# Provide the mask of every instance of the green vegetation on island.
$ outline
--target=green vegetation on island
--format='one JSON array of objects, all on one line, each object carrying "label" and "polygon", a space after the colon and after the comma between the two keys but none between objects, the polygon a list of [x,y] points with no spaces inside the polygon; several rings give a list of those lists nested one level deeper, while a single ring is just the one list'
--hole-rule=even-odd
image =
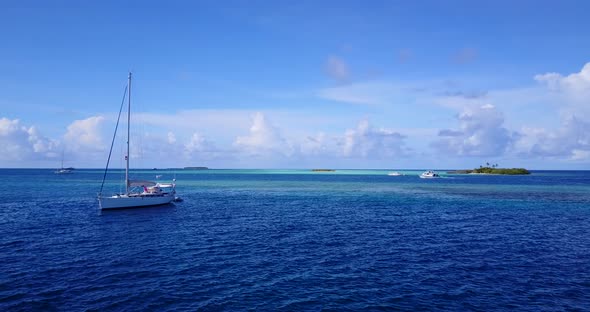
[{"label": "green vegetation on island", "polygon": [[523,168],[498,168],[497,164],[490,165],[489,163],[486,163],[486,166],[481,166],[472,170],[458,170],[446,172],[449,174],[492,174],[513,175],[526,175],[531,173],[527,169]]},{"label": "green vegetation on island", "polygon": [[313,172],[333,172],[336,170],[332,169],[312,169]]},{"label": "green vegetation on island", "polygon": [[489,174],[496,174],[515,175],[523,175],[530,174],[530,173],[527,169],[523,168],[498,168],[483,167],[472,170],[472,173]]}]

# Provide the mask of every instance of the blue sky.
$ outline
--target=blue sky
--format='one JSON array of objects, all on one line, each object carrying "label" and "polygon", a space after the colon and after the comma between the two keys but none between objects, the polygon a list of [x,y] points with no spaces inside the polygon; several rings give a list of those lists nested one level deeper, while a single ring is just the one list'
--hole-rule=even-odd
[{"label": "blue sky", "polygon": [[0,167],[58,167],[64,153],[66,166],[99,168],[104,165],[128,70],[134,71],[133,164],[144,167],[208,166],[215,168],[472,168],[486,162],[536,169],[588,169],[590,164],[590,46],[590,23],[586,15],[590,5],[583,1],[420,1],[173,1],[166,4],[146,1],[102,2],[53,1],[0,2],[0,23],[2,46],[0,54]]}]

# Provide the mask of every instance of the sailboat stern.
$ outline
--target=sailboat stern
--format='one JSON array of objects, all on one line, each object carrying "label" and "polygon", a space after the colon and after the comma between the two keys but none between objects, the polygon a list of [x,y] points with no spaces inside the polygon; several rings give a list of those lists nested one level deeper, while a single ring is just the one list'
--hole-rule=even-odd
[{"label": "sailboat stern", "polygon": [[104,210],[107,209],[115,209],[134,208],[152,206],[163,205],[171,203],[175,197],[175,193],[170,193],[159,196],[125,195],[116,195],[108,197],[98,196],[100,209]]}]

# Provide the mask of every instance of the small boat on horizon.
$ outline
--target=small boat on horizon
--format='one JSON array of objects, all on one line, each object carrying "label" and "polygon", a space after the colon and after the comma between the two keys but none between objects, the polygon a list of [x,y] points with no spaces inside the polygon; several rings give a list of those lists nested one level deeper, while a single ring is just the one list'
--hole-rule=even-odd
[{"label": "small boat on horizon", "polygon": [[62,150],[61,166],[62,167],[54,171],[55,174],[69,174],[73,173],[74,168],[70,167],[65,168],[63,165],[64,161],[64,153]]},{"label": "small boat on horizon", "polygon": [[392,172],[390,172],[386,175],[391,176],[401,176],[405,175],[396,171]]},{"label": "small boat on horizon", "polygon": [[437,173],[431,170],[429,170],[424,172],[418,177],[425,179],[438,178],[440,178],[440,175]]},{"label": "small boat on horizon", "polygon": [[73,173],[73,168],[61,168],[56,170],[53,172],[56,174],[69,174]]}]

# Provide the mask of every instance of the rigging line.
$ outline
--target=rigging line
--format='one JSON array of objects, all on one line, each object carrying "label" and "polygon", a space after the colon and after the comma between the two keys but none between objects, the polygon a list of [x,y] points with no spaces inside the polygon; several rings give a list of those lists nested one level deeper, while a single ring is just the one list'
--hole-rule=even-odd
[{"label": "rigging line", "polygon": [[99,195],[101,195],[106,177],[111,156],[114,143],[117,132],[118,127],[122,111],[127,93],[128,85],[125,88],[123,97],[120,109],[118,116],[114,134],[113,137],[109,152],[109,154],[102,181],[100,190]]},{"label": "rigging line", "polygon": [[[119,193],[117,194],[123,194],[123,187],[125,184],[125,170],[119,170],[120,173],[119,178]],[[123,144],[119,144],[119,155],[125,155],[124,150],[124,146]],[[124,168],[125,164],[123,163],[124,159],[124,158],[119,157],[119,168]],[[123,135],[119,134],[119,138],[123,138]]]}]

